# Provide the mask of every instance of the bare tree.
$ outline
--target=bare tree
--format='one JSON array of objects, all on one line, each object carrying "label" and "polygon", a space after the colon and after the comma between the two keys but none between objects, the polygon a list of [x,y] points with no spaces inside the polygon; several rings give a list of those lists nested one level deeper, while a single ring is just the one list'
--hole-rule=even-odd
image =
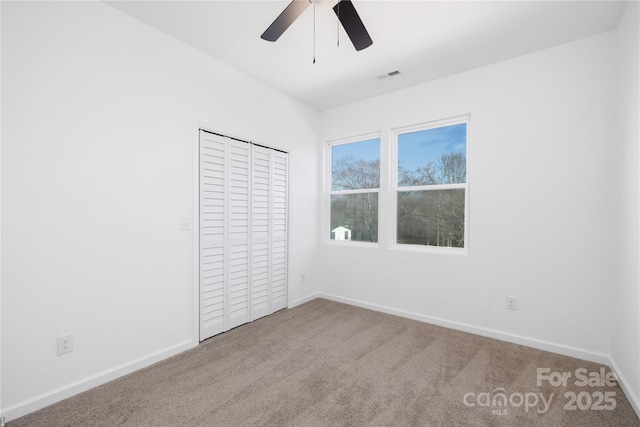
[{"label": "bare tree", "polygon": [[466,182],[466,157],[464,153],[454,152],[455,153],[443,154],[438,161],[437,167],[439,174],[438,184],[449,184],[462,183]]},{"label": "bare tree", "polygon": [[[378,240],[378,193],[366,193],[331,195],[331,230],[339,226],[344,226],[350,230],[352,240],[374,242]],[[380,180],[380,164],[379,160],[366,161],[352,156],[348,156],[339,160],[334,164],[332,172],[332,191],[378,188]]]},{"label": "bare tree", "polygon": [[[397,229],[398,243],[418,244],[435,246],[464,247],[465,189],[434,189],[433,190],[405,191],[397,193]],[[378,241],[378,193],[372,192],[352,194],[335,194],[331,196],[331,230],[341,225],[349,229],[353,240],[364,241]],[[403,187],[462,183],[466,182],[466,158],[463,152],[443,154],[436,162],[431,161],[411,171],[399,165],[398,176],[398,186]],[[349,156],[339,160],[334,164],[332,172],[332,191],[380,188],[380,160],[368,161]]]},{"label": "bare tree", "polygon": [[379,188],[380,176],[380,164],[379,160],[365,161],[367,160],[357,159],[353,156],[346,156],[335,163],[332,170],[332,190],[349,190],[375,188]]},{"label": "bare tree", "polygon": [[[464,226],[465,198],[463,189],[435,189],[429,190],[398,192],[397,233],[398,243],[418,244],[436,246],[464,247]],[[430,162],[412,171],[399,167],[399,187],[413,186],[462,183],[466,182],[466,159],[464,153],[451,153],[442,155],[437,162]]]}]

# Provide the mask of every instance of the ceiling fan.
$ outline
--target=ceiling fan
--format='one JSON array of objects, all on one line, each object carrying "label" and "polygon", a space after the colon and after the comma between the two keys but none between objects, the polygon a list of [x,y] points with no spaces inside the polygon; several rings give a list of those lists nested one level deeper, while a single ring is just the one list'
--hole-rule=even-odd
[{"label": "ceiling fan", "polygon": [[342,25],[357,51],[367,48],[373,43],[355,8],[350,0],[293,0],[274,21],[260,37],[265,40],[275,42],[304,11],[312,4],[321,6],[333,9]]}]

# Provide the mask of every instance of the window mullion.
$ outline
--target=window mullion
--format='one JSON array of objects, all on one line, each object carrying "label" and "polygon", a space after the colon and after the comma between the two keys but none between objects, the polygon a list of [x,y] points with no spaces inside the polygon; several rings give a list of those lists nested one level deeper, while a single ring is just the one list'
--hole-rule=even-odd
[{"label": "window mullion", "polygon": [[352,194],[378,193],[379,192],[379,188],[370,188],[366,189],[362,189],[344,190],[335,190],[330,192],[330,195]]},{"label": "window mullion", "polygon": [[465,183],[460,183],[456,184],[451,184],[431,185],[419,186],[397,187],[397,192],[418,191],[429,191],[440,190],[455,189],[466,188],[467,184]]}]

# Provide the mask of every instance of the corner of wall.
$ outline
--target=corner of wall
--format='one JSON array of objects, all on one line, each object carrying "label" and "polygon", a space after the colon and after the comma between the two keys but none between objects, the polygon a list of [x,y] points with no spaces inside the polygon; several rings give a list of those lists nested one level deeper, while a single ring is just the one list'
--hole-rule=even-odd
[{"label": "corner of wall", "polygon": [[617,364],[613,357],[609,357],[609,365],[613,371],[616,375],[618,384],[619,384],[636,414],[640,419],[640,399],[631,386],[628,380],[624,375],[620,368]]},{"label": "corner of wall", "polygon": [[614,126],[618,143],[615,161],[618,168],[620,190],[615,201],[620,224],[619,243],[615,256],[616,262],[611,305],[610,364],[618,375],[619,382],[636,413],[640,418],[640,244],[640,86],[639,82],[640,68],[640,3],[632,1],[627,6],[615,30],[615,54],[616,110]]}]

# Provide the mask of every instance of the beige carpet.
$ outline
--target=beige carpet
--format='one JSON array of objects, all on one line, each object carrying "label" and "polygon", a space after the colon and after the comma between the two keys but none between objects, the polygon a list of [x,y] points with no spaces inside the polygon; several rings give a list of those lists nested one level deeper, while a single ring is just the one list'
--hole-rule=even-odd
[{"label": "beige carpet", "polygon": [[[207,340],[196,348],[137,372],[8,423],[8,427],[120,426],[456,426],[640,426],[639,421],[618,385],[576,386],[576,370],[584,367],[586,376],[600,376],[600,365],[321,299],[317,299],[293,309],[285,310]],[[564,372],[572,373],[565,386],[551,385],[548,380],[537,386],[537,368],[549,368],[550,379],[555,380]]]}]

